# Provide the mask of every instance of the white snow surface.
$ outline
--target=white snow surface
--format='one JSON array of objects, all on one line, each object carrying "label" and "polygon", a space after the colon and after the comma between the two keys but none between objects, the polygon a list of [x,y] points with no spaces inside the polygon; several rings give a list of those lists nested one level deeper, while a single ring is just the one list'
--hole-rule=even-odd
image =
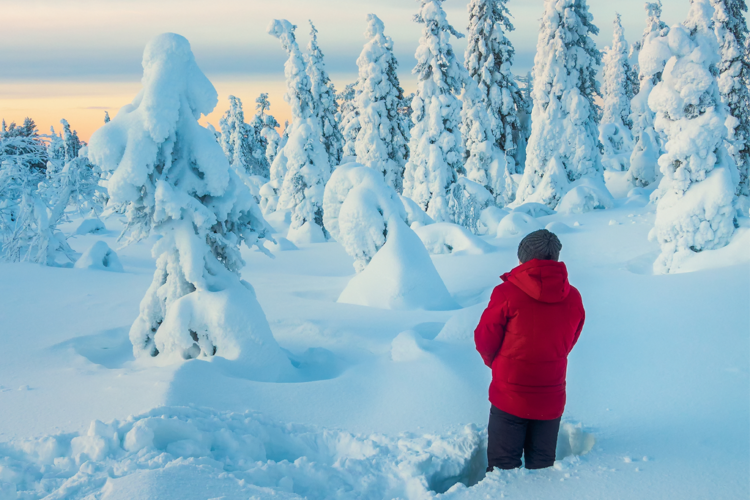
[{"label": "white snow surface", "polygon": [[[157,364],[134,358],[127,333],[156,267],[150,249],[156,236],[118,250],[124,273],[94,272],[17,263],[0,263],[0,340],[7,354],[0,365],[0,498],[101,499],[381,499],[475,499],[479,498],[596,499],[749,498],[747,471],[750,466],[750,359],[750,279],[750,219],[742,218],[729,246],[696,254],[681,265],[679,274],[653,275],[652,266],[660,247],[646,238],[656,217],[645,190],[635,190],[608,210],[569,215],[559,213],[534,219],[550,228],[566,224],[572,231],[560,234],[572,284],[581,291],[587,312],[587,326],[570,357],[567,382],[568,399],[553,469],[483,472],[490,374],[473,348],[473,330],[500,275],[514,267],[520,234],[512,238],[482,237],[499,249],[491,254],[444,254],[430,259],[459,310],[390,310],[336,302],[353,274],[353,260],[335,240],[278,253],[273,260],[259,251],[243,248],[243,276],[252,282],[271,329],[291,363],[275,382],[254,380],[251,374],[233,372],[230,360],[216,357]],[[69,243],[81,254],[100,239],[113,248],[124,221],[116,215],[104,220],[107,232],[75,236]],[[74,232],[80,218],[60,226],[66,234]]]},{"label": "white snow surface", "polygon": [[122,272],[123,268],[116,253],[103,241],[98,241],[86,250],[76,262],[74,267],[80,269],[95,269],[118,272]]},{"label": "white snow surface", "polygon": [[460,254],[483,254],[492,252],[496,250],[494,247],[475,235],[465,228],[456,224],[450,223],[438,223],[417,228],[415,231],[430,254],[462,253]]}]

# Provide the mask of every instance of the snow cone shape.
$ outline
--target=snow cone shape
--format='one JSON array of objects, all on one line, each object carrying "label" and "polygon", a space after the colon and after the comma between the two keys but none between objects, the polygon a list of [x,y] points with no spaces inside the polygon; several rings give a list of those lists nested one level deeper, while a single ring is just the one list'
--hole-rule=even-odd
[{"label": "snow cone shape", "polygon": [[329,235],[323,226],[323,196],[325,184],[331,174],[328,155],[321,141],[323,137],[319,119],[316,115],[311,81],[306,72],[306,63],[295,37],[296,26],[285,20],[273,20],[268,29],[268,33],[279,39],[289,57],[285,65],[287,91],[284,100],[291,106],[292,121],[287,128],[288,140],[277,154],[271,167],[271,179],[261,192],[265,198],[263,202],[267,211],[290,210],[292,214],[288,239],[297,244],[325,241]]},{"label": "snow cone shape", "polygon": [[535,201],[555,208],[569,188],[569,183],[584,177],[603,178],[600,152],[598,148],[597,111],[593,103],[599,93],[596,73],[602,57],[590,35],[598,34],[598,28],[594,25],[585,0],[545,0],[545,9],[539,34],[534,65],[533,90],[532,130],[527,147],[526,168],[518,189],[516,202]]},{"label": "snow cone shape", "polygon": [[123,268],[116,253],[103,241],[96,241],[77,261],[74,267],[81,269],[95,269],[118,272],[122,272]]},{"label": "snow cone shape", "polygon": [[153,232],[161,236],[152,250],[157,265],[153,281],[141,303],[139,316],[131,328],[130,335],[135,355],[185,358],[219,356],[239,360],[271,377],[287,360],[274,339],[250,286],[238,277],[243,266],[239,246],[242,242],[263,250],[262,241],[270,231],[249,191],[242,187],[212,132],[199,125],[197,119],[211,112],[217,103],[217,94],[213,86],[197,66],[187,40],[177,34],[161,34],[147,44],[143,59],[143,88],[132,103],[122,108],[116,117],[93,134],[89,148],[89,158],[105,171],[112,172],[108,185],[111,201],[127,206],[129,241],[143,239]]},{"label": "snow cone shape", "polygon": [[434,266],[428,253],[418,236],[396,215],[392,215],[387,223],[388,235],[386,243],[374,257],[365,270],[352,279],[339,297],[338,302],[386,309],[409,310],[419,309],[430,310],[448,310],[458,308]]},{"label": "snow cone shape", "polygon": [[725,148],[727,109],[722,102],[715,76],[720,53],[716,37],[712,29],[713,8],[708,0],[694,0],[684,25],[675,25],[668,35],[669,46],[674,55],[667,63],[661,81],[649,96],[649,104],[656,113],[655,130],[667,136],[666,151],[659,159],[660,170],[664,176],[655,195],[658,199],[657,211],[653,236],[658,240],[662,251],[654,266],[655,273],[677,272],[682,261],[694,253],[726,246],[735,230],[735,211],[733,207],[737,180],[735,163]]}]

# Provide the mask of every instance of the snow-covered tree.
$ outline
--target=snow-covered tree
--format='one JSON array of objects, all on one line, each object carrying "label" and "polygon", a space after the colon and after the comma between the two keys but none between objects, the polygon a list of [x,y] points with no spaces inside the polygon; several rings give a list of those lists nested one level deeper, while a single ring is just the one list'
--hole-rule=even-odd
[{"label": "snow-covered tree", "polygon": [[112,120],[111,119],[109,115],[108,111],[105,111],[104,122],[105,124]]},{"label": "snow-covered tree", "polygon": [[411,131],[409,160],[405,168],[404,195],[412,199],[437,222],[452,222],[454,218],[453,188],[457,180],[457,175],[465,173],[463,166],[463,147],[460,129],[461,119],[461,103],[456,94],[460,92],[464,79],[463,69],[458,63],[450,41],[451,34],[458,38],[464,37],[448,23],[442,4],[444,0],[421,0],[420,12],[413,19],[424,26],[416,53],[417,63],[413,71],[418,80],[416,93],[412,102],[412,120],[414,125]]},{"label": "snow-covered tree", "polygon": [[308,60],[307,71],[311,84],[311,91],[313,98],[313,111],[319,122],[319,129],[321,133],[321,139],[325,148],[330,166],[335,167],[341,163],[344,140],[337,121],[338,111],[338,103],[336,99],[336,91],[325,69],[324,56],[319,46],[317,36],[318,32],[311,20],[310,23],[311,30],[310,34],[311,39],[308,45]]},{"label": "snow-covered tree", "polygon": [[64,144],[64,158],[66,163],[67,163],[78,157],[78,154],[82,146],[82,144],[75,130],[72,130],[67,120],[63,119],[61,122],[63,129],[62,136]]},{"label": "snow-covered tree", "polygon": [[[530,71],[524,76],[520,76],[516,77],[517,84],[521,95],[521,103],[522,107],[518,109],[519,130],[515,141],[517,145],[516,162],[516,174],[523,174],[526,162],[526,150],[529,139],[531,135],[531,116],[533,108],[533,100],[531,95],[533,90],[533,77]],[[508,200],[508,202],[515,200],[517,185]]]},{"label": "snow-covered tree", "polygon": [[153,281],[141,303],[140,314],[129,331],[135,355],[185,359],[217,355],[244,362],[243,369],[271,379],[287,360],[274,340],[250,285],[240,279],[239,273],[244,264],[240,254],[240,245],[256,246],[263,251],[262,241],[270,231],[250,193],[243,188],[211,132],[196,121],[214,109],[218,101],[216,90],[197,66],[188,41],[180,35],[168,33],[157,36],[147,44],[143,58],[143,88],[132,103],[122,108],[115,118],[94,133],[88,151],[91,162],[105,170],[113,172],[107,186],[114,202],[125,204],[128,222],[122,237],[128,236],[128,241],[143,239],[153,232],[161,236],[152,250],[157,263]]},{"label": "snow-covered tree", "polygon": [[614,23],[614,31],[612,45],[604,50],[603,94],[604,106],[600,127],[600,133],[599,137],[604,149],[603,163],[605,167],[619,171],[628,170],[630,158],[632,151],[632,138],[631,101],[637,92],[637,83],[634,79],[634,74],[628,59],[629,55],[629,47],[625,39],[620,14],[617,14]]},{"label": "snow-covered tree", "polygon": [[356,137],[355,148],[358,162],[381,172],[386,183],[398,192],[402,190],[403,172],[408,156],[408,142],[409,134],[408,125],[398,111],[404,97],[397,73],[398,63],[393,53],[393,40],[384,34],[384,24],[375,14],[368,14],[368,25],[365,35],[369,40],[358,59],[359,77],[358,87],[360,91],[356,97],[356,107],[359,111],[359,121],[360,129]]},{"label": "snow-covered tree", "polygon": [[274,116],[266,113],[270,108],[270,104],[267,93],[262,93],[256,100],[256,114],[253,121],[253,125],[258,135],[265,141],[265,149],[264,153],[267,161],[268,170],[270,170],[270,166],[273,162],[278,151],[280,141],[281,137],[276,130],[280,125]]},{"label": "snow-covered tree", "polygon": [[[467,48],[465,54],[465,65],[470,77],[476,82],[483,103],[489,118],[488,126],[497,147],[507,159],[509,173],[516,173],[516,162],[519,144],[517,142],[520,130],[519,113],[524,107],[523,98],[511,71],[515,50],[504,33],[514,30],[507,7],[507,0],[471,0],[468,5],[469,19]],[[506,197],[495,191],[499,185],[504,187],[502,178],[484,184],[500,203]]]},{"label": "snow-covered tree", "polygon": [[230,108],[220,120],[221,134],[221,144],[230,165],[238,171],[240,175],[257,176],[268,178],[269,172],[269,165],[265,156],[266,146],[260,134],[262,128],[253,126],[245,123],[241,99],[229,95]]},{"label": "snow-covered tree", "polygon": [[663,178],[653,199],[658,199],[656,219],[653,235],[661,245],[661,254],[654,266],[656,272],[672,272],[678,270],[683,260],[694,253],[723,247],[728,243],[735,229],[734,205],[736,182],[732,175],[735,165],[724,144],[728,134],[725,124],[728,115],[715,77],[722,56],[712,25],[713,10],[709,0],[693,0],[685,24],[672,27],[668,36],[668,43],[673,55],[666,64],[662,78],[650,94],[649,105],[656,113],[655,128],[666,135],[665,153],[658,159]]},{"label": "snow-covered tree", "polygon": [[718,65],[719,73],[718,82],[723,101],[728,107],[732,117],[730,139],[730,151],[735,160],[740,174],[737,194],[744,197],[750,197],[750,90],[750,54],[748,50],[748,29],[745,18],[745,13],[748,9],[745,0],[712,0],[711,3],[715,10],[713,18],[715,32],[719,42],[721,53],[721,60]]},{"label": "snow-covered tree", "polygon": [[74,253],[67,244],[65,236],[55,229],[62,219],[67,201],[63,205],[52,206],[40,186],[44,184],[46,173],[45,166],[48,162],[47,151],[37,131],[33,120],[27,118],[21,128],[12,123],[7,129],[4,122],[0,136],[0,241],[3,259],[16,262],[21,261],[34,262],[47,265],[72,265]]},{"label": "snow-covered tree", "polygon": [[671,54],[667,41],[668,27],[661,19],[662,5],[660,0],[654,3],[648,1],[644,6],[647,13],[646,24],[642,39],[633,44],[630,57],[638,55],[639,91],[631,102],[631,117],[634,142],[630,160],[629,177],[632,184],[638,187],[650,186],[658,180],[657,162],[662,150],[663,141],[654,128],[654,113],[649,106],[649,96],[653,89],[661,80],[664,67]]},{"label": "snow-covered tree", "polygon": [[345,157],[352,157],[356,155],[356,140],[361,128],[360,121],[360,112],[357,104],[358,86],[358,82],[347,85],[344,91],[338,94],[341,118],[339,126],[344,142],[343,146],[342,159]]},{"label": "snow-covered tree", "polygon": [[516,202],[541,202],[554,209],[570,188],[571,183],[583,178],[590,178],[603,181],[603,177],[598,137],[598,109],[594,99],[600,95],[596,74],[602,58],[591,36],[599,33],[585,0],[545,0],[545,12],[541,22],[534,65],[533,88],[532,132],[527,147],[526,167],[518,190]]},{"label": "snow-covered tree", "polygon": [[294,32],[296,27],[286,20],[273,20],[268,29],[269,34],[279,39],[289,57],[285,65],[285,72],[287,89],[285,100],[291,107],[293,121],[286,127],[285,134],[288,138],[274,160],[271,171],[271,180],[268,187],[274,190],[274,195],[278,197],[277,201],[268,201],[268,194],[264,195],[266,207],[276,205],[275,210],[291,210],[291,224],[288,237],[293,241],[300,242],[324,241],[328,236],[324,228],[322,203],[325,183],[329,177],[331,168],[328,159],[328,155],[321,141],[320,119],[316,116],[310,77],[306,72],[305,61],[297,43]]}]

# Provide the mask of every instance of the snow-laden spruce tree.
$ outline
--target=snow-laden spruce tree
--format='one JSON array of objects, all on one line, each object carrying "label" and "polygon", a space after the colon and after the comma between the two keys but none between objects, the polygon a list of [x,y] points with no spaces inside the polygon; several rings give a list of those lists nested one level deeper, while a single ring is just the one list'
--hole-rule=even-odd
[{"label": "snow-laden spruce tree", "polygon": [[456,94],[460,92],[464,78],[463,69],[458,63],[450,41],[451,36],[464,37],[448,23],[442,4],[444,0],[421,0],[420,12],[413,19],[424,26],[415,56],[418,61],[413,71],[418,80],[416,93],[412,101],[412,116],[413,126],[409,145],[410,157],[405,169],[404,186],[404,195],[412,199],[437,222],[454,222],[455,201],[453,193],[459,173],[463,174],[463,147],[460,129],[461,119],[461,103]]},{"label": "snow-laden spruce tree", "polygon": [[348,157],[352,157],[356,156],[356,140],[361,128],[360,121],[360,111],[357,105],[357,96],[360,92],[358,89],[359,82],[355,82],[347,85],[344,91],[338,94],[338,98],[340,107],[340,120],[339,127],[344,141],[342,155],[342,159]]},{"label": "snow-laden spruce tree", "polygon": [[591,36],[599,33],[585,0],[545,0],[545,10],[541,23],[534,65],[533,88],[532,132],[527,145],[526,167],[518,189],[516,202],[540,202],[554,209],[570,188],[570,183],[586,178],[603,181],[603,177],[598,137],[598,108],[594,100],[599,94],[599,86],[595,76],[602,57]]},{"label": "snow-laden spruce tree", "polygon": [[669,28],[661,19],[662,5],[660,0],[654,3],[650,2],[645,3],[645,9],[647,13],[646,24],[642,39],[633,44],[631,56],[637,55],[638,63],[639,92],[631,101],[631,117],[634,142],[630,160],[629,174],[630,182],[637,187],[646,187],[654,184],[660,178],[657,162],[662,150],[663,140],[654,130],[654,112],[649,106],[649,96],[653,89],[661,80],[664,67],[671,54],[667,39]]},{"label": "snow-laden spruce tree", "polygon": [[654,271],[661,273],[677,271],[684,260],[694,253],[723,247],[728,243],[735,229],[735,212],[733,206],[735,200],[736,180],[733,176],[734,162],[724,146],[728,133],[726,126],[727,108],[722,102],[716,78],[721,55],[712,24],[713,9],[709,0],[693,0],[686,21],[671,28],[668,38],[669,47],[673,54],[665,66],[661,82],[656,85],[649,97],[649,105],[656,113],[655,128],[666,135],[665,153],[658,159],[663,178],[653,199],[658,199],[655,227],[652,234],[661,245],[661,254],[654,265]]},{"label": "snow-laden spruce tree", "polygon": [[229,95],[230,107],[220,120],[221,136],[221,145],[230,164],[241,177],[248,176],[259,176],[267,179],[269,175],[269,167],[265,155],[266,146],[260,135],[260,129],[245,123],[243,107],[240,99]]},{"label": "snow-laden spruce tree", "polygon": [[318,120],[321,133],[321,138],[328,157],[329,166],[336,167],[341,163],[343,146],[344,141],[340,130],[337,117],[339,113],[335,88],[325,69],[324,56],[319,46],[317,36],[318,32],[311,20],[310,23],[311,30],[310,34],[311,39],[308,45],[308,56],[307,73],[310,79],[314,113]]},{"label": "snow-laden spruce tree", "polygon": [[730,129],[730,152],[735,160],[739,171],[739,180],[737,194],[745,199],[745,204],[750,204],[747,200],[750,194],[750,59],[748,29],[744,14],[748,9],[745,0],[712,0],[711,3],[715,10],[713,18],[715,32],[719,42],[721,53],[721,60],[718,65],[719,73],[718,82],[723,101],[728,107],[733,120],[729,123]]},{"label": "snow-laden spruce tree", "polygon": [[112,120],[111,119],[109,115],[108,111],[105,111],[104,122],[105,124]]},{"label": "snow-laden spruce tree", "polygon": [[506,173],[515,173],[519,147],[518,143],[521,125],[518,117],[524,108],[523,97],[511,71],[515,50],[505,33],[514,30],[506,4],[508,0],[471,0],[468,5],[469,19],[467,48],[465,54],[465,67],[477,86],[481,100],[479,104],[470,94],[465,96],[464,105],[470,107],[483,106],[489,118],[487,126],[497,148],[501,152],[503,159],[499,167],[507,161],[505,171],[490,171],[490,163],[472,160],[484,155],[475,149],[480,143],[467,136],[475,126],[471,120],[471,115],[477,115],[476,110],[464,114],[464,136],[467,152],[467,177],[485,186],[495,198],[497,203],[502,206],[514,193],[512,182],[506,183]]},{"label": "snow-laden spruce tree", "polygon": [[242,371],[255,378],[273,379],[288,361],[275,341],[251,286],[240,278],[239,273],[244,264],[240,254],[240,243],[263,249],[262,241],[270,231],[251,195],[241,184],[211,132],[197,123],[199,118],[210,113],[217,104],[217,91],[197,66],[188,41],[180,35],[168,33],[157,36],[147,44],[143,58],[143,87],[132,103],[122,108],[115,118],[94,133],[89,144],[89,156],[93,163],[113,173],[107,184],[113,201],[126,204],[128,241],[143,239],[153,232],[161,236],[152,249],[157,263],[153,281],[141,303],[139,316],[131,327],[130,336],[136,356],[163,356],[169,358],[190,358],[216,355],[242,361]]},{"label": "snow-laden spruce tree", "polygon": [[615,18],[612,46],[605,49],[603,59],[604,66],[602,87],[604,104],[599,137],[604,148],[603,163],[606,168],[619,171],[628,170],[633,141],[632,137],[631,102],[638,89],[638,84],[628,59],[629,55],[629,47],[625,39],[620,13]]},{"label": "snow-laden spruce tree", "polygon": [[356,96],[356,106],[359,111],[359,123],[360,129],[356,137],[355,149],[358,162],[382,173],[385,182],[398,192],[402,191],[403,175],[404,167],[408,158],[408,145],[409,131],[407,123],[399,112],[404,96],[397,74],[398,63],[393,53],[393,40],[384,34],[384,23],[375,15],[370,13],[367,17],[368,25],[364,35],[369,39],[357,61],[359,72],[358,88],[360,92]]},{"label": "snow-laden spruce tree", "polygon": [[322,206],[325,183],[329,177],[331,169],[326,150],[321,141],[322,135],[319,118],[315,113],[311,81],[306,71],[305,61],[294,35],[296,27],[286,20],[273,20],[268,29],[269,34],[279,39],[289,57],[285,65],[287,91],[284,99],[291,106],[292,122],[285,128],[286,142],[277,154],[271,169],[271,179],[269,185],[274,191],[277,201],[264,201],[267,210],[275,204],[274,210],[291,210],[291,224],[288,236],[290,240],[299,243],[326,241],[327,235],[323,222],[323,211]]},{"label": "snow-laden spruce tree", "polygon": [[281,137],[276,130],[280,125],[274,116],[266,113],[270,108],[270,104],[267,93],[262,93],[256,100],[256,114],[253,120],[253,126],[258,136],[262,139],[261,145],[266,147],[264,152],[267,164],[266,177],[270,174],[270,166],[273,162],[278,151],[280,141]]}]

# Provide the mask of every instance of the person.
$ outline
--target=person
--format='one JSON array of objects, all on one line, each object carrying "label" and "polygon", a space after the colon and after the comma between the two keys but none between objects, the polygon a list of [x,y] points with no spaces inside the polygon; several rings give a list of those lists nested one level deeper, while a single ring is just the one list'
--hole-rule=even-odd
[{"label": "person", "polygon": [[488,429],[488,473],[495,468],[510,469],[521,467],[523,454],[526,469],[541,469],[554,465],[558,431],[566,400],[566,383],[567,357],[578,340],[586,319],[580,292],[569,284],[566,265],[558,260],[562,245],[556,234],[545,229],[529,233],[518,246],[519,266],[501,277],[503,283],[496,287],[475,331],[476,348],[485,363],[492,371],[492,380],[489,390],[491,408]]}]

